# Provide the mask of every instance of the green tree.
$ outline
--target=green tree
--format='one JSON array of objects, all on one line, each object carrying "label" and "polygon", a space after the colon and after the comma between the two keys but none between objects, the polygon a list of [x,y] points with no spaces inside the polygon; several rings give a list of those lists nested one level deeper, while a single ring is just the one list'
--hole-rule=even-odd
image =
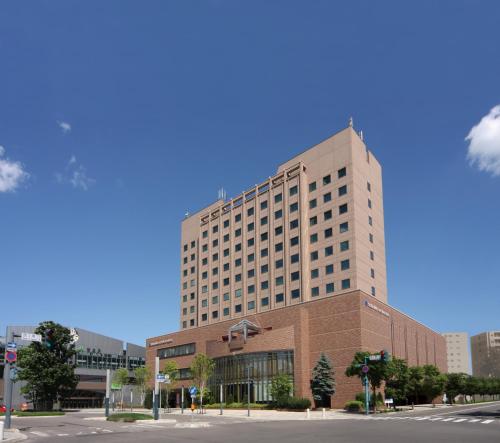
[{"label": "green tree", "polygon": [[446,384],[446,376],[440,373],[439,369],[434,365],[424,365],[423,370],[422,393],[427,396],[427,400],[433,402],[435,398],[443,394],[445,390]]},{"label": "green tree", "polygon": [[466,389],[467,380],[468,376],[464,373],[450,373],[446,375],[446,382],[445,389],[446,395],[450,404],[453,404],[455,398],[459,395],[465,395]]},{"label": "green tree", "polygon": [[330,405],[330,397],[335,394],[336,384],[335,382],[333,365],[326,355],[322,353],[316,365],[313,369],[312,373],[311,388],[313,396],[317,406],[323,406],[326,404]]},{"label": "green tree", "polygon": [[413,398],[414,403],[418,403],[419,396],[422,392],[422,385],[424,376],[424,372],[422,366],[415,366],[409,368],[409,376],[408,391],[408,395]]},{"label": "green tree", "polygon": [[172,384],[177,380],[179,372],[179,370],[178,366],[176,362],[172,360],[168,360],[170,361],[167,361],[161,373],[166,375],[170,378],[170,383],[166,383],[166,403],[168,408],[169,406],[168,400],[169,392],[169,388],[170,384]]},{"label": "green tree", "polygon": [[[373,404],[375,408],[376,390],[380,388],[383,381],[387,378],[388,368],[388,363],[381,361],[370,361],[368,365],[370,370],[367,374],[368,380],[373,392]],[[346,368],[345,374],[349,377],[358,376],[362,381],[365,374],[361,371],[365,361],[365,357],[369,357],[370,353],[363,351],[361,352],[356,352],[353,360],[350,366]]]},{"label": "green tree", "polygon": [[477,377],[471,376],[466,377],[464,393],[467,395],[472,397],[473,402],[475,402],[475,395],[478,394],[479,388],[479,383]]},{"label": "green tree", "polygon": [[74,357],[76,353],[69,329],[57,323],[50,321],[39,323],[34,332],[48,338],[41,343],[33,342],[28,346],[19,350],[18,357],[18,365],[19,369],[18,378],[26,383],[20,390],[33,404],[35,410],[52,410],[54,402],[63,400],[69,396],[77,386],[78,378],[74,373],[75,367]]},{"label": "green tree", "polygon": [[198,353],[194,358],[191,364],[190,368],[192,375],[194,381],[197,385],[199,389],[200,401],[200,407],[203,408],[203,394],[209,378],[213,374],[215,366],[215,361],[206,355],[202,353]]},{"label": "green tree", "polygon": [[285,374],[278,374],[272,378],[271,383],[270,391],[273,399],[277,406],[285,406],[289,397],[290,397],[293,388],[293,384],[289,375]]},{"label": "green tree", "polygon": [[407,403],[410,375],[409,369],[405,360],[397,358],[393,358],[390,362],[387,363],[387,370],[385,388],[385,394],[386,398],[392,398],[394,401],[394,406]]},{"label": "green tree", "polygon": [[113,382],[119,385],[120,385],[121,391],[121,400],[120,398],[121,405],[121,409],[123,409],[123,407],[124,387],[129,383],[129,377],[128,370],[125,368],[120,368],[115,371],[115,372],[113,376]]},{"label": "green tree", "polygon": [[152,372],[150,368],[146,366],[142,367],[138,367],[134,369],[135,384],[139,387],[141,398],[141,405],[144,406],[146,391],[150,382],[152,378]]}]

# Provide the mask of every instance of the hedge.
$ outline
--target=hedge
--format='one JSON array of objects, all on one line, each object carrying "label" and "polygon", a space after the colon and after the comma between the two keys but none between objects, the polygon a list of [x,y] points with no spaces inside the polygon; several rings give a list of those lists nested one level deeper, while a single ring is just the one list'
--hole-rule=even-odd
[{"label": "hedge", "polygon": [[349,401],[345,403],[344,408],[346,410],[349,412],[359,412],[363,410],[364,409],[363,402],[355,400],[351,401]]}]

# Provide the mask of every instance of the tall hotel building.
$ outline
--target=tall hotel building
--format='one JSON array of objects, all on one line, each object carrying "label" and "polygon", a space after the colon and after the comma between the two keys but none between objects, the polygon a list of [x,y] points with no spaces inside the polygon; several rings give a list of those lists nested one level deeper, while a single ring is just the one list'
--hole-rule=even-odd
[{"label": "tall hotel building", "polygon": [[223,382],[225,395],[238,400],[247,397],[246,370],[250,367],[252,381],[250,391],[251,401],[270,401],[269,384],[274,374],[286,372],[294,379],[294,395],[311,397],[310,386],[311,371],[322,352],[329,356],[336,369],[337,391],[332,403],[338,407],[362,390],[358,380],[345,378],[344,372],[357,350],[377,351],[384,349],[412,364],[433,363],[446,370],[446,349],[443,337],[388,305],[387,296],[382,176],[381,166],[357,132],[350,126],[280,165],[275,175],[231,200],[220,200],[182,220],[181,261],[181,305],[180,332],[147,339],[147,362],[152,366],[156,355],[163,361],[174,358],[181,369],[181,385],[189,382],[189,365],[195,353],[203,352],[216,360],[216,372],[211,383]]}]

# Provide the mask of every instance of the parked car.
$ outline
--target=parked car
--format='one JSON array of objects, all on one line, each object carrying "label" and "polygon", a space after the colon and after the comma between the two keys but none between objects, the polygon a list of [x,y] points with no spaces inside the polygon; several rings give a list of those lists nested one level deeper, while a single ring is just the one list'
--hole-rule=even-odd
[{"label": "parked car", "polygon": [[[8,410],[7,409],[6,405],[2,405],[4,404],[0,405],[0,413],[4,413]],[[15,411],[14,410],[14,408],[11,408],[11,412]]]}]

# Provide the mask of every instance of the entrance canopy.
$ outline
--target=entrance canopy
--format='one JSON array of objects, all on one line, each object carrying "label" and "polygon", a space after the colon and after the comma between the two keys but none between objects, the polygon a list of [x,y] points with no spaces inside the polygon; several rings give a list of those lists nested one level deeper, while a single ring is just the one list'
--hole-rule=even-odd
[{"label": "entrance canopy", "polygon": [[261,332],[261,328],[255,324],[245,319],[243,319],[238,323],[229,328],[228,335],[228,340],[231,344],[232,334],[235,333],[243,333],[244,343],[246,343],[248,336],[248,331],[251,331],[257,333]]}]

